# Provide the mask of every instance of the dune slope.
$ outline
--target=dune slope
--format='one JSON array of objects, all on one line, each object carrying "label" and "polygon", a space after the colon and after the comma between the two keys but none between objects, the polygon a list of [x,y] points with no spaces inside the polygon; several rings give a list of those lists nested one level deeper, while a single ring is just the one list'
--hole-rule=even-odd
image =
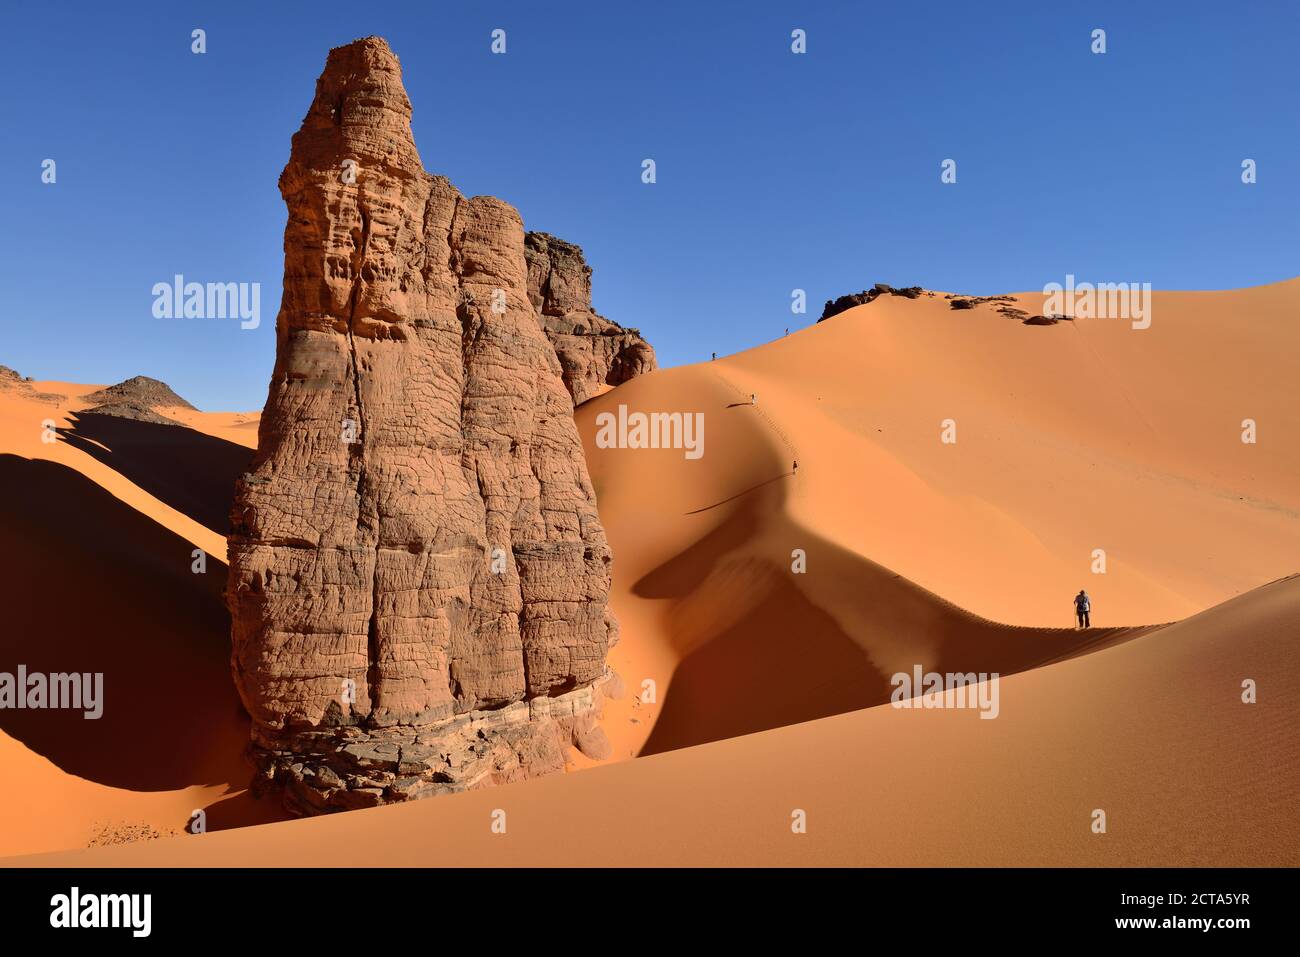
[{"label": "dune slope", "polygon": [[[987,305],[959,312],[940,294],[915,300],[886,296],[778,341],[714,362],[651,373],[581,406],[578,416],[615,559],[615,607],[628,639],[610,655],[630,691],[605,723],[619,754],[647,753],[877,703],[887,676],[916,662],[942,670],[1013,671],[1141,633],[1122,629],[1185,617],[1289,573],[1300,561],[1300,414],[1291,396],[1290,358],[1300,351],[1300,280],[1224,293],[1155,293],[1150,329],[1107,318],[1029,327]],[[704,418],[704,454],[691,460],[681,450],[596,447],[597,417],[623,406],[630,412],[700,412]],[[1072,596],[1083,587],[1093,596],[1093,625],[1122,630],[1088,636],[1073,634]],[[1242,418],[1258,423],[1258,443],[1242,443]],[[1017,297],[1028,314],[1042,312],[1042,295]],[[654,681],[655,703],[636,696],[646,679]],[[942,442],[947,419],[955,424],[956,443]],[[1042,628],[1038,632],[991,625],[989,620]],[[794,571],[796,549],[806,556],[806,570]]]},{"label": "dune slope", "polygon": [[[316,819],[15,861],[37,866],[435,865],[469,866],[848,865],[908,866],[1019,865],[1300,865],[1300,823],[1294,813],[1300,766],[1295,746],[1300,720],[1287,695],[1300,677],[1300,579],[1291,577],[1134,640],[1000,680],[1000,716],[986,721],[970,710],[900,710],[887,705],[583,772],[397,806]],[[1241,681],[1258,678],[1258,704],[1243,704]],[[492,814],[506,811],[507,833],[491,833]],[[807,833],[791,832],[796,809],[806,814]],[[1092,830],[1097,810],[1106,812],[1106,832]]]}]

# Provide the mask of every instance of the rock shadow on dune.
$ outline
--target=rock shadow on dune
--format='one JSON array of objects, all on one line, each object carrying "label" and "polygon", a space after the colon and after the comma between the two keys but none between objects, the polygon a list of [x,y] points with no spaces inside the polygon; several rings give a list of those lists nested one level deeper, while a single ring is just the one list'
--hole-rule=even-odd
[{"label": "rock shadow on dune", "polygon": [[[1076,630],[1009,626],[973,615],[884,567],[789,522],[780,511],[782,492],[774,485],[748,498],[712,532],[638,581],[632,590],[640,597],[671,600],[667,618],[673,645],[680,657],[654,727],[641,753],[647,755],[811,720],[887,703],[893,694],[892,675],[920,666],[927,671],[1010,675],[1147,634],[1149,627]],[[790,550],[796,546],[805,550],[809,571],[801,576],[791,573]]]},{"label": "rock shadow on dune", "polygon": [[887,684],[862,648],[790,581],[789,568],[755,554],[746,546],[758,533],[761,515],[779,507],[783,494],[779,486],[765,484],[749,495],[723,523],[684,552],[642,578],[632,589],[641,597],[673,600],[670,618],[674,646],[681,656],[652,732],[641,752],[645,756],[862,708],[888,694]]},{"label": "rock shadow on dune", "polygon": [[249,727],[229,674],[229,619],[221,596],[228,570],[220,560],[208,555],[206,575],[191,572],[193,545],[130,507],[76,471],[60,464],[0,454],[0,490],[8,511],[0,535],[0,605],[7,619],[0,640],[0,669],[13,674],[22,663],[30,673],[103,672],[103,716],[92,721],[71,710],[0,710],[0,729],[69,773],[112,787],[150,791],[243,781],[248,773],[241,758]]},{"label": "rock shadow on dune", "polygon": [[83,413],[75,415],[72,427],[58,430],[64,440],[112,469],[159,500],[220,535],[229,534],[229,515],[236,479],[247,469],[255,451],[180,425],[167,425],[101,414]]}]

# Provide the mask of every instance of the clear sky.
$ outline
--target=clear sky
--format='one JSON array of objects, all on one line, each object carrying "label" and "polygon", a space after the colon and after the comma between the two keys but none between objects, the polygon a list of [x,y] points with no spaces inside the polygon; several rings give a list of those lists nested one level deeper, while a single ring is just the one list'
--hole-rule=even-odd
[{"label": "clear sky", "polygon": [[[260,409],[272,367],[285,212],[276,184],[330,48],[370,33],[385,36],[402,61],[422,160],[468,194],[496,194],[519,208],[526,224],[582,245],[593,268],[596,310],[643,331],[667,366],[741,350],[817,320],[823,301],[879,281],[979,294],[1031,289],[1065,279],[1151,282],[1155,288],[1228,288],[1272,282],[1300,274],[1300,4],[1293,2],[809,2],[328,2],[165,2],[7,4],[0,39],[4,141],[0,162],[5,229],[0,245],[4,332],[0,361],[34,377],[110,383],[139,373],[161,378],[203,409]],[[155,319],[151,288],[178,273],[198,282],[261,282],[263,324],[252,331],[232,321]],[[808,314],[791,315],[791,290],[807,290]],[[207,53],[191,54],[192,29],[206,29]],[[506,55],[489,51],[493,28],[506,30]],[[1241,183],[1241,161],[1256,160],[1258,183]],[[641,183],[642,159],[657,161],[657,183]],[[791,53],[793,29],[806,30],[807,53]],[[941,183],[943,160],[957,161],[957,183]],[[1106,53],[1091,53],[1093,29],[1106,30]],[[57,183],[40,182],[46,158],[57,161]]]}]

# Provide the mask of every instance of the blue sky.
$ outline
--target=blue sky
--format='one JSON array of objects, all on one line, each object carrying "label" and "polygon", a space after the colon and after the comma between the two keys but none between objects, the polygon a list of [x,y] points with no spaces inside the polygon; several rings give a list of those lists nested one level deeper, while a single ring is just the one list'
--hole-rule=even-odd
[{"label": "blue sky", "polygon": [[[401,58],[425,168],[448,176],[464,193],[498,195],[519,208],[527,225],[582,244],[593,267],[595,307],[609,318],[642,329],[666,366],[738,351],[817,319],[823,301],[880,281],[981,294],[1036,288],[1073,272],[1081,280],[1150,282],[1157,288],[1228,288],[1276,281],[1300,274],[1299,5],[1289,2],[1180,3],[556,2],[167,2],[10,5],[0,43],[3,208],[8,222],[0,246],[5,315],[0,361],[34,377],[109,382],[140,373],[163,379],[203,409],[260,409],[273,361],[285,211],[275,185],[329,49],[359,36],[382,34]],[[150,288],[178,273],[198,282],[261,282],[263,323],[254,331],[230,321],[155,319]],[[807,290],[808,315],[791,315],[791,289]],[[490,53],[490,32],[506,29],[507,54]],[[1241,184],[1242,159],[1258,162],[1258,183]],[[807,54],[790,52],[792,29],[807,30]],[[207,30],[207,53],[190,53],[193,28]],[[1107,30],[1107,53],[1090,52],[1092,29]],[[43,159],[57,160],[57,184],[41,184]],[[956,159],[957,184],[940,183],[940,164]],[[657,183],[641,183],[642,159],[657,161]]]}]

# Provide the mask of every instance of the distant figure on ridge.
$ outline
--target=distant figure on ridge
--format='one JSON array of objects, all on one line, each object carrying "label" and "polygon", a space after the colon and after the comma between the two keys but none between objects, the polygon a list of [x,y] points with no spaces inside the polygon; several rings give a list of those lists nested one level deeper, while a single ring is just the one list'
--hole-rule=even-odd
[{"label": "distant figure on ridge", "polygon": [[710,361],[716,360],[716,352],[713,352],[712,355],[712,360]]},{"label": "distant figure on ridge", "polygon": [[1078,627],[1083,628],[1090,627],[1090,598],[1082,588],[1074,600],[1075,609],[1078,622]]},{"label": "distant figure on ridge", "polygon": [[798,464],[797,460],[793,460],[792,475],[797,474]]},{"label": "distant figure on ridge", "polygon": [[751,405],[756,405],[756,394],[751,393]]}]

